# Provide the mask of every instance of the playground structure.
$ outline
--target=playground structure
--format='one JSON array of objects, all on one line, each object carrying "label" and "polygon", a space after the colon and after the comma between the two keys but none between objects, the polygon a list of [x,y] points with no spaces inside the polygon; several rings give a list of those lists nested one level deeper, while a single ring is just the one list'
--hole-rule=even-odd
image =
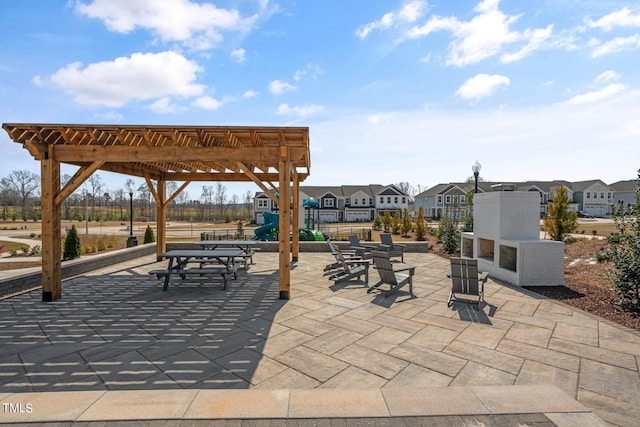
[{"label": "playground structure", "polygon": [[[278,241],[279,216],[277,213],[263,212],[264,224],[254,230],[254,240],[269,241]],[[321,231],[308,228],[298,230],[299,241],[325,241],[326,239],[325,235]]]}]

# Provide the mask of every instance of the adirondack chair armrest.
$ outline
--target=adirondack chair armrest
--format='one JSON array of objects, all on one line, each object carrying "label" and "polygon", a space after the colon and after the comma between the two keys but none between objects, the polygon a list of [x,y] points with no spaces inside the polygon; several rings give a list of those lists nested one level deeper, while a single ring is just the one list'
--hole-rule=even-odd
[{"label": "adirondack chair armrest", "polygon": [[483,283],[485,283],[488,279],[489,272],[480,272],[479,275],[479,281]]},{"label": "adirondack chair armrest", "polygon": [[372,263],[372,260],[368,259],[345,259],[345,263],[347,264],[354,265],[368,265]]},{"label": "adirondack chair armrest", "polygon": [[414,266],[407,266],[398,269],[394,269],[394,273],[395,272],[409,271],[409,274],[414,276],[416,267]]},{"label": "adirondack chair armrest", "polygon": [[396,246],[403,249],[406,248],[407,245],[402,243],[395,243],[394,241],[393,245],[394,247]]}]

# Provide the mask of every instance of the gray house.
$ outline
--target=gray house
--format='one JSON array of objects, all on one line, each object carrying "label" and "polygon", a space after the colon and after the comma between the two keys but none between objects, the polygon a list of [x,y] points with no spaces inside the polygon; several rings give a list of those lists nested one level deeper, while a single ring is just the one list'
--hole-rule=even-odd
[{"label": "gray house", "polygon": [[[440,218],[446,211],[452,211],[457,208],[463,213],[467,208],[466,192],[473,188],[473,183],[466,182],[460,183],[439,184],[415,196],[415,211],[423,206],[425,217],[431,218]],[[548,214],[548,207],[558,186],[564,186],[567,190],[569,199],[574,201],[574,192],[569,181],[556,181],[499,182],[478,182],[478,192],[483,193],[499,191],[517,191],[538,192],[540,199],[540,216]],[[572,203],[569,209],[577,211],[579,207],[578,203]]]},{"label": "gray house", "polygon": [[613,202],[614,189],[599,179],[576,182],[571,183],[574,193],[574,201],[579,204],[579,210],[589,215],[600,217],[609,216]]},{"label": "gray house", "polygon": [[[393,184],[388,185],[371,184],[367,185],[317,186],[300,186],[300,203],[309,198],[315,199],[319,205],[313,214],[315,219],[320,223],[353,222],[368,222],[373,221],[376,215],[388,210],[393,216],[397,210],[400,216],[405,208],[409,209],[409,195]],[[260,225],[263,221],[263,213],[276,211],[278,206],[262,192],[257,192],[254,198],[254,221]],[[304,217],[307,213],[304,208],[300,209],[301,220],[300,224],[303,224]]]},{"label": "gray house", "polygon": [[613,204],[617,205],[619,201],[622,201],[623,205],[628,208],[635,206],[636,202],[636,194],[638,183],[638,179],[633,180],[619,181],[612,184],[609,186],[614,190],[613,197]]}]

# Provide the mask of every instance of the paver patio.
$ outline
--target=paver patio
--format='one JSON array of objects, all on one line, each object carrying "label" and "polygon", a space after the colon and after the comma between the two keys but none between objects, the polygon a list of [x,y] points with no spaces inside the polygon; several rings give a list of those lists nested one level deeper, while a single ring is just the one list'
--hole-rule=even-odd
[{"label": "paver patio", "polygon": [[[70,395],[49,392],[95,392],[77,395],[87,409],[79,420],[88,420],[109,405],[124,405],[143,393],[175,393],[190,390],[176,401],[173,394],[156,402],[168,418],[186,416],[188,407],[194,419],[222,413],[192,404],[203,399],[207,390],[242,390],[243,409],[228,404],[230,412],[260,414],[265,400],[275,399],[264,417],[333,416],[443,415],[544,413],[554,425],[602,425],[589,411],[612,425],[633,426],[640,417],[640,334],[571,307],[490,280],[485,290],[486,303],[477,312],[474,305],[455,303],[450,309],[446,304],[451,280],[446,278],[449,262],[432,254],[405,253],[405,263],[418,266],[414,281],[415,299],[402,290],[388,298],[366,291],[361,281],[335,285],[324,277],[322,267],[332,260],[329,253],[301,253],[292,270],[291,300],[278,300],[278,253],[259,253],[248,272],[242,272],[225,293],[220,282],[171,285],[165,293],[160,282],[146,272],[159,266],[153,257],[140,258],[63,282],[63,299],[43,304],[39,290],[0,300],[0,401],[13,403],[27,399],[54,399]],[[30,421],[35,418],[0,412],[0,422]],[[353,415],[330,412],[338,405],[353,411]],[[370,280],[374,284],[378,274],[372,269]]]}]

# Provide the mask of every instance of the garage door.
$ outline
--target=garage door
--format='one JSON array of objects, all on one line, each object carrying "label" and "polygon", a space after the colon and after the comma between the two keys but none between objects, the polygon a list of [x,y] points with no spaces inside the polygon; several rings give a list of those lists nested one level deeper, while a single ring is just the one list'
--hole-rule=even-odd
[{"label": "garage door", "polygon": [[335,212],[320,212],[319,215],[319,222],[324,223],[338,222],[337,221],[337,213]]},{"label": "garage door", "polygon": [[346,221],[349,222],[364,222],[369,221],[369,212],[365,211],[351,211],[346,213]]}]

